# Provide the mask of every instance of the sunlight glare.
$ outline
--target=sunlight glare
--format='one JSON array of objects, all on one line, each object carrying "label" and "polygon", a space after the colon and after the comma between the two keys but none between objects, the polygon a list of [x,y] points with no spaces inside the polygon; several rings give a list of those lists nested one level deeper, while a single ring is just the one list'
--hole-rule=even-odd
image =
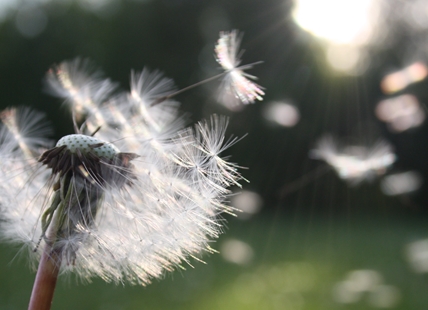
[{"label": "sunlight glare", "polygon": [[327,47],[326,57],[331,67],[339,71],[346,72],[350,74],[358,75],[366,70],[368,66],[367,58],[364,51],[358,47],[353,46],[349,45],[338,45],[332,44]]},{"label": "sunlight glare", "polygon": [[316,0],[295,0],[295,5],[293,13],[293,17],[295,21],[299,26],[313,35],[323,40],[326,45],[326,57],[331,67],[337,71],[353,75],[360,75],[368,68],[368,58],[366,54],[365,47],[374,41],[380,27],[380,19],[379,17],[382,1],[364,0],[326,0],[322,1]]},{"label": "sunlight glare", "polygon": [[377,14],[373,0],[350,0],[346,1],[340,0],[326,0],[322,1],[316,0],[297,0],[296,6],[293,15],[296,22],[304,29],[316,36],[327,40],[336,44],[348,44],[357,45],[366,43],[372,34],[373,19]]}]

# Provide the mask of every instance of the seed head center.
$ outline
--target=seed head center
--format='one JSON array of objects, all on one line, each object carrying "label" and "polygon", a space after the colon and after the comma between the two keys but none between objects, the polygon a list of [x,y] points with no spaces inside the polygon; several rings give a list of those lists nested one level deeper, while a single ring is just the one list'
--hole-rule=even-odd
[{"label": "seed head center", "polygon": [[84,154],[91,152],[95,153],[99,157],[103,157],[111,159],[120,152],[118,148],[112,144],[101,140],[94,137],[81,134],[73,134],[62,137],[57,143],[56,147],[66,146],[68,150],[72,153],[76,153],[77,150]]}]

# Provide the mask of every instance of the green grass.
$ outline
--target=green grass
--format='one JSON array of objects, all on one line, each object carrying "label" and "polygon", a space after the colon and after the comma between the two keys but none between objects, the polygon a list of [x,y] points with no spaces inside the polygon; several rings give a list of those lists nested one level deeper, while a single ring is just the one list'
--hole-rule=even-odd
[{"label": "green grass", "polygon": [[[425,220],[417,218],[388,218],[368,216],[348,219],[287,219],[279,217],[260,216],[249,221],[229,220],[227,233],[213,246],[218,249],[229,237],[246,242],[253,248],[255,254],[251,263],[243,266],[227,262],[218,254],[205,256],[206,265],[195,261],[194,268],[167,274],[165,278],[145,287],[114,286],[95,279],[91,284],[82,284],[72,279],[60,279],[54,299],[53,309],[208,309],[238,309],[288,309],[322,310],[349,309],[382,309],[370,303],[370,292],[363,292],[356,302],[346,304],[336,302],[333,297],[333,288],[347,277],[348,273],[355,270],[376,270],[382,277],[382,283],[396,288],[399,292],[399,302],[393,305],[390,309],[428,309],[427,276],[413,273],[406,259],[405,246],[410,242],[428,237]],[[0,309],[26,309],[34,275],[29,269],[24,259],[12,260],[16,252],[15,248],[3,243],[0,247]]]}]

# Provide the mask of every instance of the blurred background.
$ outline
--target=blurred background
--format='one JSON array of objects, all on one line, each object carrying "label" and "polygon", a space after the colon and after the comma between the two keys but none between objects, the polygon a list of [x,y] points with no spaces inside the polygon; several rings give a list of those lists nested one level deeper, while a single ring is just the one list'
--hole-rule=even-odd
[{"label": "blurred background", "polygon": [[[428,182],[428,127],[425,121],[428,101],[428,0],[59,0],[0,0],[0,106],[30,106],[45,112],[55,128],[55,139],[73,132],[70,114],[60,102],[44,92],[43,77],[52,64],[78,57],[89,58],[124,89],[128,89],[131,69],[140,70],[144,67],[161,70],[181,88],[221,72],[214,56],[214,48],[220,31],[242,30],[243,64],[264,61],[247,72],[258,77],[257,83],[265,87],[266,94],[263,101],[248,105],[225,105],[216,96],[220,81],[215,81],[177,96],[191,124],[214,113],[228,115],[230,119],[228,134],[246,137],[226,152],[232,161],[246,168],[241,171],[248,182],[231,197],[231,205],[242,210],[236,218],[228,216],[225,234],[212,245],[220,254],[204,256],[205,264],[194,261],[194,268],[169,274],[147,287],[114,286],[97,279],[86,285],[73,278],[60,278],[52,309],[326,309],[428,309]],[[0,243],[0,309],[26,309],[35,273],[29,269],[25,257],[16,257],[19,247]]]}]

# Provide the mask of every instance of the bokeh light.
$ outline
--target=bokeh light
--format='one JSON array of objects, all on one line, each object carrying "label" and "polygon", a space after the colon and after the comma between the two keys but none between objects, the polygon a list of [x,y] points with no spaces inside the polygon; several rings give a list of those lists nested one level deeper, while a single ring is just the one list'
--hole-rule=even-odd
[{"label": "bokeh light", "polygon": [[35,37],[43,32],[47,25],[48,19],[47,15],[44,10],[37,7],[25,6],[20,8],[17,12],[16,19],[16,27],[21,34],[25,37],[29,37],[30,38]]},{"label": "bokeh light", "polygon": [[413,83],[421,81],[425,79],[428,74],[428,69],[424,63],[420,62],[416,62],[401,70],[391,73],[387,75],[382,79],[381,83],[381,87],[384,93],[391,94],[399,91],[404,89],[409,85]]},{"label": "bokeh light", "polygon": [[231,200],[231,206],[238,210],[237,215],[239,219],[248,219],[261,210],[263,204],[263,200],[261,196],[255,192],[247,190],[242,190],[234,195]]},{"label": "bokeh light", "polygon": [[376,287],[369,293],[368,302],[371,306],[378,308],[395,308],[401,299],[401,291],[396,287],[391,285],[387,285],[383,284]]},{"label": "bokeh light", "polygon": [[406,256],[411,268],[417,273],[428,273],[428,239],[425,239],[416,241],[410,243],[406,246]]},{"label": "bokeh light", "polygon": [[406,171],[408,172],[397,173],[388,175],[383,178],[381,182],[381,188],[383,193],[390,196],[399,195],[405,194],[413,192],[417,190],[421,187],[423,182],[422,177],[419,172],[413,171]]},{"label": "bokeh light", "polygon": [[428,17],[427,0],[414,0],[412,1],[405,2],[405,6],[404,11],[405,20],[410,26],[416,30],[423,30],[428,29]]},{"label": "bokeh light", "polygon": [[379,102],[375,110],[376,116],[383,122],[387,123],[389,129],[394,132],[401,132],[421,125],[425,119],[425,113],[415,95],[405,94],[395,97],[386,99]]},{"label": "bokeh light", "polygon": [[300,115],[298,109],[293,105],[286,102],[271,102],[273,103],[266,104],[264,108],[263,114],[266,120],[267,120],[280,126],[287,127],[293,127],[298,123],[300,119]]},{"label": "bokeh light", "polygon": [[344,304],[352,304],[362,302],[376,308],[393,308],[398,304],[401,298],[400,290],[396,286],[383,284],[383,277],[378,271],[372,270],[356,270],[349,272],[346,278],[335,285],[333,289],[333,298],[336,302]]},{"label": "bokeh light", "polygon": [[221,245],[220,252],[222,256],[226,261],[240,265],[247,265],[251,263],[254,257],[254,251],[250,245],[242,241],[235,239],[228,239],[223,241]]},{"label": "bokeh light", "polygon": [[[56,5],[57,13],[67,9],[67,8],[74,3],[78,4],[81,9],[95,14],[102,18],[108,18],[118,13],[123,0],[0,0],[0,22],[2,22],[8,18],[12,17],[15,21],[15,27],[22,36],[26,38],[34,38],[43,33],[47,26],[48,22],[48,16],[53,10],[48,6],[52,5]],[[145,2],[151,0],[133,0],[136,1]]]}]

